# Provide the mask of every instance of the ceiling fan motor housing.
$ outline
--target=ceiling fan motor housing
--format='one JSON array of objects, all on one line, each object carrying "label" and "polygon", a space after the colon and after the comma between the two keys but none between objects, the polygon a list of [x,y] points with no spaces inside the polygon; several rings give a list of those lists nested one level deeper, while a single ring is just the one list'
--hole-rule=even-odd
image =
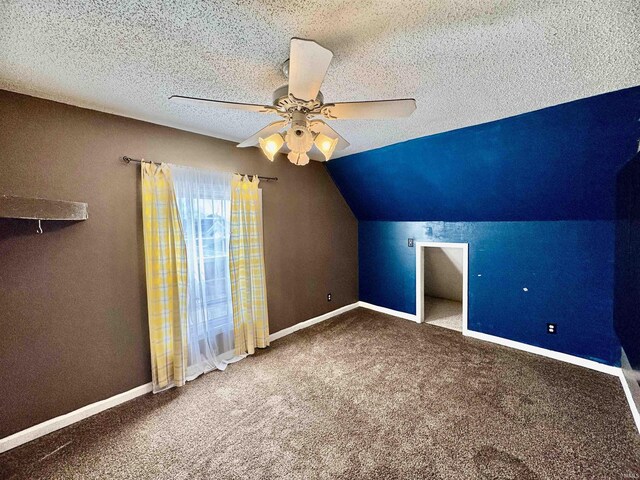
[{"label": "ceiling fan motor housing", "polygon": [[274,91],[273,96],[273,105],[281,111],[284,112],[288,112],[294,109],[299,109],[301,108],[309,110],[315,110],[320,108],[323,104],[323,94],[319,91],[315,100],[310,102],[298,101],[289,95],[289,86],[285,84]]}]

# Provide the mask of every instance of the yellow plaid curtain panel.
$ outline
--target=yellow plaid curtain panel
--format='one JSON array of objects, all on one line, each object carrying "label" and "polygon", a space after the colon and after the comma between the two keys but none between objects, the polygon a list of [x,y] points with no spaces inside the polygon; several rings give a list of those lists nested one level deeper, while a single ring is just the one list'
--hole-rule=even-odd
[{"label": "yellow plaid curtain panel", "polygon": [[269,346],[269,334],[262,229],[262,211],[258,188],[259,180],[255,175],[252,180],[235,175],[232,181],[231,204],[230,268],[235,344],[235,354],[240,355],[245,353],[253,354],[256,348],[263,348]]},{"label": "yellow plaid curtain panel", "polygon": [[157,392],[173,386],[184,385],[187,360],[187,264],[185,244],[169,167],[165,164],[159,166],[149,163],[141,163],[142,181],[142,205],[147,295],[152,369],[153,391]]}]

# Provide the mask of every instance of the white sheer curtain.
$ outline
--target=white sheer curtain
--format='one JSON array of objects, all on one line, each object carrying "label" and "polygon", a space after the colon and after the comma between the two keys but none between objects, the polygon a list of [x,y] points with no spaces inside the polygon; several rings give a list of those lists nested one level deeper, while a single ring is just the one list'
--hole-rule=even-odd
[{"label": "white sheer curtain", "polygon": [[179,212],[185,239],[187,255],[188,285],[187,291],[188,317],[187,341],[188,345],[187,380],[191,380],[202,374],[214,369],[223,370],[227,365],[244,357],[234,355],[234,329],[229,264],[230,217],[231,199],[231,174],[227,174],[172,165],[171,169]]}]

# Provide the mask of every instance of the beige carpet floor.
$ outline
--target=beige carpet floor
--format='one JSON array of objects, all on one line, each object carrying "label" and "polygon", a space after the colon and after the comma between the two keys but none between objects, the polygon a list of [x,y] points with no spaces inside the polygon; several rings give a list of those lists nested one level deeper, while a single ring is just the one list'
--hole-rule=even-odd
[{"label": "beige carpet floor", "polygon": [[0,477],[16,479],[361,479],[636,479],[640,474],[640,441],[618,378],[560,362],[465,337],[456,332],[358,309],[274,342],[272,347],[229,367],[226,372],[212,372],[182,388],[138,398],[0,456]]},{"label": "beige carpet floor", "polygon": [[462,332],[462,304],[461,302],[435,297],[425,296],[424,311],[424,321],[428,324]]}]

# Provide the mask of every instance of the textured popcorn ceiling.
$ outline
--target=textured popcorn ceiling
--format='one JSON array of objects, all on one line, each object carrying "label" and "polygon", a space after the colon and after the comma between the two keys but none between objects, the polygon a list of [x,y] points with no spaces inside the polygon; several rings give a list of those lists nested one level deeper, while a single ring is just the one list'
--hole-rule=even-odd
[{"label": "textured popcorn ceiling", "polygon": [[353,146],[339,154],[343,155],[517,114],[634,85],[640,84],[640,4],[637,0],[443,1],[344,0],[306,1],[292,0],[216,1],[54,1],[0,0],[0,88],[162,124],[239,142],[278,117],[247,112],[227,111],[168,103],[167,96],[177,94],[251,103],[270,103],[273,90],[286,82],[279,68],[287,56],[291,36],[313,39],[333,51],[335,56],[322,89],[328,102],[415,97],[419,109],[408,119],[330,122]]}]

